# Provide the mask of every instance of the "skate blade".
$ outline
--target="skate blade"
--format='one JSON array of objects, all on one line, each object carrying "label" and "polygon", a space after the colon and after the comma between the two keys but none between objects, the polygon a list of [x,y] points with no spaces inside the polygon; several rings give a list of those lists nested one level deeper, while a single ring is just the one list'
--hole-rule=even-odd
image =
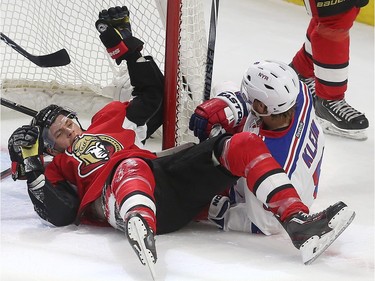
[{"label": "skate blade", "polygon": [[329,122],[321,118],[317,117],[316,117],[323,129],[324,133],[328,134],[356,140],[365,140],[368,138],[367,134],[366,129],[358,130],[345,130],[341,129]]},{"label": "skate blade", "polygon": [[306,266],[314,262],[341,234],[350,224],[353,220],[355,216],[355,212],[345,207],[337,213],[331,220],[328,225],[333,229],[319,238],[318,236],[314,236],[309,239],[304,243],[300,247],[303,262]]},{"label": "skate blade", "polygon": [[130,218],[127,224],[128,231],[127,234],[129,239],[136,242],[135,244],[132,244],[132,246],[136,252],[142,264],[148,267],[152,277],[155,281],[156,276],[154,264],[157,262],[154,256],[151,251],[147,248],[145,244],[145,240],[147,235],[147,229],[142,221],[139,217],[135,216],[135,217]]}]

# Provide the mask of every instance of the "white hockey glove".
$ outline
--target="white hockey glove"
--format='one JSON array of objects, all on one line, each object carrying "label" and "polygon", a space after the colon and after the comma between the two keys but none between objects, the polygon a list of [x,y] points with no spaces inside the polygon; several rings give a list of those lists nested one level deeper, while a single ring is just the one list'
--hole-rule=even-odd
[{"label": "white hockey glove", "polygon": [[216,195],[212,200],[209,207],[208,214],[208,219],[215,224],[221,229],[225,231],[229,230],[228,229],[227,225],[228,223],[227,219],[228,215],[228,211],[230,207],[230,200],[228,197],[220,195]]}]

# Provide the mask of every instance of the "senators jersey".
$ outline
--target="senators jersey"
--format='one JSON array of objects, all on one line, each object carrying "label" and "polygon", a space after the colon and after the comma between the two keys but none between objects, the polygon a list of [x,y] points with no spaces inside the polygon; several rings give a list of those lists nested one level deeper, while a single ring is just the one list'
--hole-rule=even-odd
[{"label": "senators jersey", "polygon": [[136,143],[144,138],[146,128],[138,127],[133,123],[126,119],[126,110],[129,104],[116,101],[110,103],[94,115],[91,124],[87,130],[75,140],[73,144],[63,153],[58,154],[46,168],[45,173],[46,178],[53,184],[57,184],[58,182],[65,181],[76,188],[80,202],[80,208],[78,213],[80,214],[89,203],[97,199],[101,194],[105,182],[110,175],[115,165],[122,160],[131,157],[155,158],[154,154],[146,150],[141,149]]}]

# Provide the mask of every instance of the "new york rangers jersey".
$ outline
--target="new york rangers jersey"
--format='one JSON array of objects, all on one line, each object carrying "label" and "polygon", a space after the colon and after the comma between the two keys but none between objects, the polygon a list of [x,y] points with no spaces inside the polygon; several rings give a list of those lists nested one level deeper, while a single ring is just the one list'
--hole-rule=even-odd
[{"label": "new york rangers jersey", "polygon": [[[255,133],[261,137],[267,146],[273,156],[285,171],[296,189],[304,204],[310,207],[317,194],[319,182],[320,171],[324,147],[324,136],[321,128],[316,120],[313,105],[313,99],[305,84],[300,81],[300,91],[297,98],[295,113],[292,121],[288,128],[280,131],[270,131],[264,129],[258,117],[250,114],[246,121],[242,131],[249,131]],[[235,201],[238,205],[231,209],[232,223],[229,218],[229,229],[248,231],[255,225],[265,234],[271,234],[277,232],[281,229],[279,224],[271,212],[266,211],[262,203],[249,190],[244,179],[240,179],[235,187],[233,188]],[[240,216],[241,229],[237,229],[236,222]],[[242,220],[251,220],[246,223]],[[242,212],[247,214],[238,214]]]}]

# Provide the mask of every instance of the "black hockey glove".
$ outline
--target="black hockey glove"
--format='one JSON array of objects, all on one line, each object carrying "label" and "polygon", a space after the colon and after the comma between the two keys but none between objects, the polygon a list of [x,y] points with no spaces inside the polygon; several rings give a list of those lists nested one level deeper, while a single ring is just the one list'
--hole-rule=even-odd
[{"label": "black hockey glove", "polygon": [[29,125],[25,125],[15,130],[11,136],[8,141],[8,147],[10,158],[12,162],[12,177],[14,180],[19,179],[26,179],[27,173],[34,171],[43,171],[43,166],[41,158],[43,154],[43,142],[40,136],[40,131],[39,127]]},{"label": "black hockey glove", "polygon": [[136,60],[141,56],[140,52],[142,49],[144,43],[140,40],[132,35],[131,25],[129,19],[129,9],[125,6],[121,7],[117,6],[116,7],[112,7],[107,10],[102,10],[99,14],[99,18],[96,22],[95,25],[100,34],[100,38],[102,42],[107,49],[107,51],[113,59],[115,59],[118,66],[122,60]]}]

